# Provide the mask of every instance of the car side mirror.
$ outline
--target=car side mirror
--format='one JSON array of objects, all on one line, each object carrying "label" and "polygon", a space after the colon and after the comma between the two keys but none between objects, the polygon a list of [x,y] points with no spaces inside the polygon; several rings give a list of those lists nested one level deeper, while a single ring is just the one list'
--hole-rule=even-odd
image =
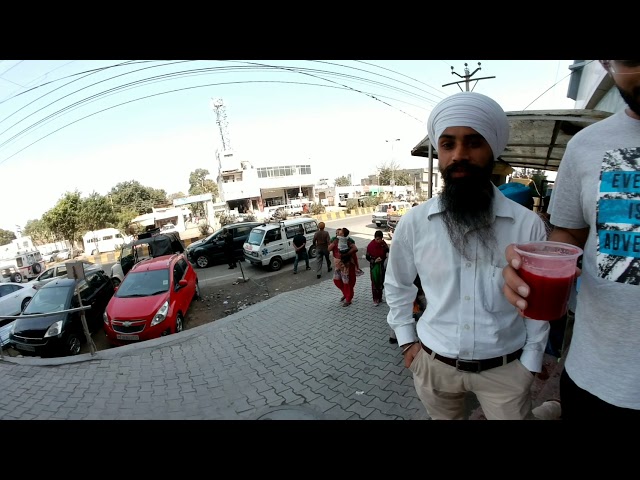
[{"label": "car side mirror", "polygon": [[188,285],[188,281],[185,279],[181,279],[180,281],[179,279],[178,285],[181,287],[186,287]]}]

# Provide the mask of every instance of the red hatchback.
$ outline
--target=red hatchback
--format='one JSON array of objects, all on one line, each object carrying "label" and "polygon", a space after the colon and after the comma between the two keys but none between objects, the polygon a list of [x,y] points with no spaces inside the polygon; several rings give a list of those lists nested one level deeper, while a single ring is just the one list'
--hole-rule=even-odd
[{"label": "red hatchback", "polygon": [[200,297],[197,274],[183,253],[153,258],[139,262],[129,271],[108,304],[103,316],[103,327],[110,344],[118,346],[151,339],[179,332],[184,329],[184,318],[193,299]]}]

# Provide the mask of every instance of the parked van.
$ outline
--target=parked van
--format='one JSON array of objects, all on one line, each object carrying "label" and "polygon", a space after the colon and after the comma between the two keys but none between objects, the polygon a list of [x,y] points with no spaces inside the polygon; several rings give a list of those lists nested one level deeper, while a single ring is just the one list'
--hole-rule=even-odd
[{"label": "parked van", "polygon": [[315,258],[316,248],[312,244],[314,235],[318,228],[318,223],[315,218],[303,218],[289,219],[281,221],[265,223],[252,229],[247,240],[243,246],[245,260],[254,265],[268,266],[273,271],[280,270],[285,260],[293,259],[296,255],[292,241],[293,237],[299,233],[303,233],[307,240],[307,246],[309,258]]},{"label": "parked van", "polygon": [[385,202],[379,204],[376,209],[372,214],[372,221],[378,228],[387,226],[388,216],[388,210],[391,208],[395,208],[396,212],[405,211],[411,208],[411,203],[407,202]]},{"label": "parked van", "polygon": [[2,276],[5,282],[7,278],[12,282],[21,283],[26,279],[30,280],[38,276],[45,269],[46,265],[44,260],[40,252],[36,250],[19,251],[11,258],[7,258],[0,261],[2,264]]},{"label": "parked van", "polygon": [[129,243],[132,239],[132,238],[122,234],[117,228],[106,228],[88,232],[83,235],[84,250],[87,254],[94,255],[102,253],[118,251],[124,243]]}]

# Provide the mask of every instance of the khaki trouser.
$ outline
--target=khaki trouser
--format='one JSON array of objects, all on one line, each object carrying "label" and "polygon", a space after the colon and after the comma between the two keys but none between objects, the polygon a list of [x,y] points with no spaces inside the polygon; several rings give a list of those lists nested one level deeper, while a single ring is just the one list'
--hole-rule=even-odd
[{"label": "khaki trouser", "polygon": [[448,365],[434,358],[435,353],[429,355],[422,347],[409,367],[413,374],[416,391],[431,418],[435,420],[465,420],[465,397],[468,391],[476,395],[484,414],[488,420],[520,420],[531,418],[531,401],[530,388],[535,378],[518,359],[505,365],[476,373],[459,371],[453,366]]}]

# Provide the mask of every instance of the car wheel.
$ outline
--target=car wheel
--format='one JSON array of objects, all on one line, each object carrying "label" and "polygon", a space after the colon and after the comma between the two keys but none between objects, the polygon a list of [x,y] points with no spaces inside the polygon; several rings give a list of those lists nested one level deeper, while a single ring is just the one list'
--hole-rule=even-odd
[{"label": "car wheel", "polygon": [[200,268],[205,268],[209,266],[209,260],[207,256],[205,255],[200,255],[196,257],[196,265]]},{"label": "car wheel", "polygon": [[272,258],[269,264],[270,269],[273,271],[277,271],[281,269],[282,265],[282,259],[279,257],[276,257]]},{"label": "car wheel", "polygon": [[23,278],[21,274],[19,272],[15,272],[11,277],[11,281],[17,283],[21,283],[23,282]]},{"label": "car wheel", "polygon": [[31,299],[31,297],[28,297],[24,298],[21,304],[21,313],[24,310],[30,301]]},{"label": "car wheel", "polygon": [[114,288],[120,287],[119,286],[121,283],[121,281],[116,277],[113,277],[111,278]]},{"label": "car wheel", "polygon": [[97,255],[98,251],[95,249],[91,251],[91,255]]},{"label": "car wheel", "polygon": [[71,356],[78,355],[81,350],[81,341],[78,335],[74,333],[70,334],[65,343],[66,347],[66,353]]},{"label": "car wheel", "polygon": [[178,313],[176,317],[175,333],[183,332],[184,328],[184,319],[181,313]]},{"label": "car wheel", "polygon": [[309,247],[308,254],[309,258],[315,258],[316,256],[316,247],[312,245],[313,246]]},{"label": "car wheel", "polygon": [[35,263],[34,265],[33,263],[32,269],[35,274],[37,274],[41,273],[42,269],[41,270],[41,265],[37,263]]}]

